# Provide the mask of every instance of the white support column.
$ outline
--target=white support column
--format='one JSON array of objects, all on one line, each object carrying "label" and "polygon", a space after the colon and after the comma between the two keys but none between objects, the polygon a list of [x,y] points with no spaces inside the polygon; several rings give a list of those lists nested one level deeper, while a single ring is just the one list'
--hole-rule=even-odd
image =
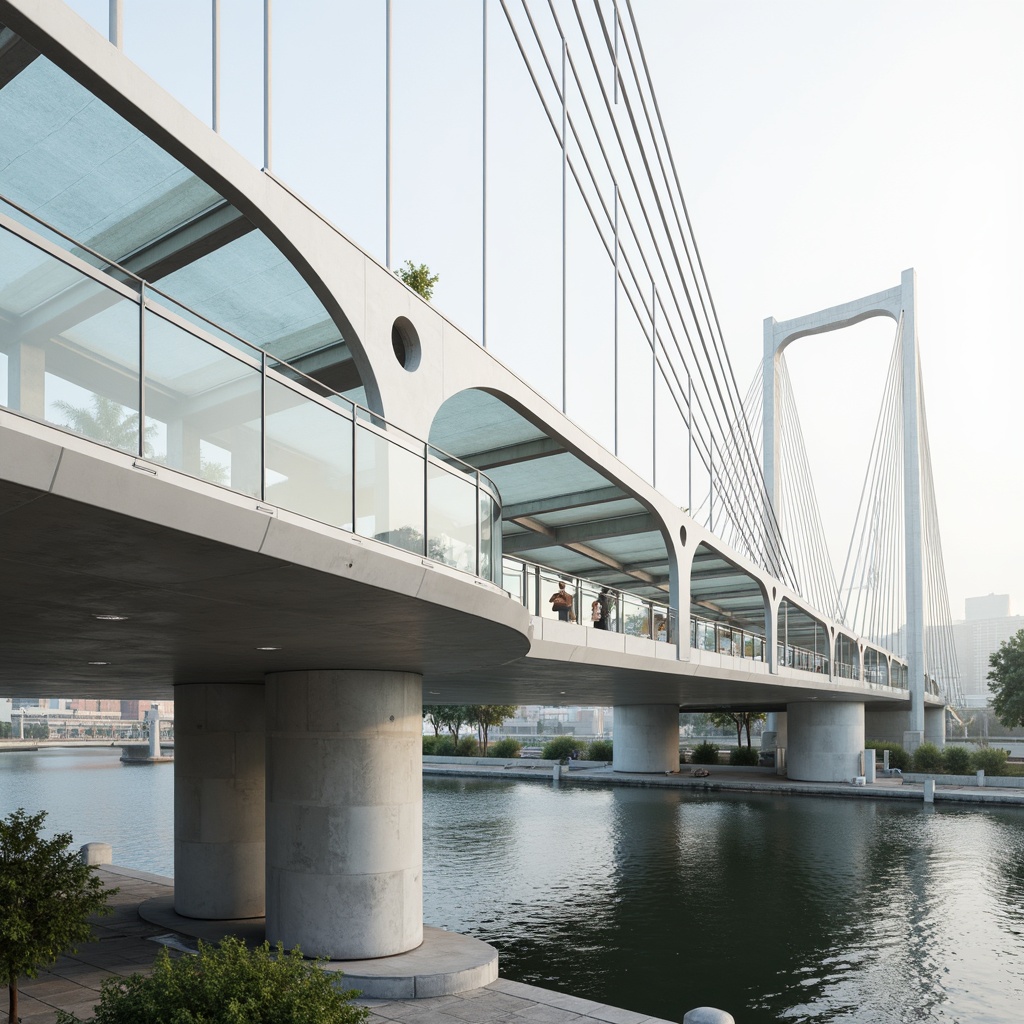
[{"label": "white support column", "polygon": [[305,955],[335,959],[362,959],[392,955],[416,948],[422,941],[422,677],[409,673],[372,671],[296,671],[267,676],[267,886],[266,935],[269,942],[300,947]]},{"label": "white support column", "polygon": [[903,324],[902,347],[904,509],[906,593],[906,651],[908,663],[908,687],[911,697],[910,730],[923,736],[925,729],[924,682],[927,669],[924,651],[923,569],[923,536],[920,471],[920,397],[918,385],[918,351],[915,296],[916,274],[911,268],[901,275]]},{"label": "white support column", "polygon": [[618,705],[614,709],[613,771],[622,772],[661,774],[679,771],[679,710],[677,704],[661,705]]},{"label": "white support column", "polygon": [[203,919],[234,919],[260,917],[264,912],[265,845],[264,752],[265,741],[264,688],[262,684],[210,684],[177,685],[174,690],[175,710],[174,810],[175,911],[185,916]]},{"label": "white support column", "polygon": [[946,737],[946,708],[942,707],[928,707],[924,709],[924,740],[941,748],[945,745]]},{"label": "white support column", "polygon": [[787,727],[788,737],[787,760],[788,777],[795,780],[825,782],[848,782],[860,774],[860,761],[864,746],[864,707],[862,703],[820,701],[788,704],[787,710]]}]

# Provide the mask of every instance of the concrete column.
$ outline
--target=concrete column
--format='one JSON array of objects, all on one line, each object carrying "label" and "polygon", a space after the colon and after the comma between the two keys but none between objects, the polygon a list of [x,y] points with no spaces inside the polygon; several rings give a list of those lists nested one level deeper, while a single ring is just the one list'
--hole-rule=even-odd
[{"label": "concrete column", "polygon": [[946,719],[945,706],[941,707],[926,707],[924,711],[924,740],[942,748],[945,744],[946,736],[945,732],[946,726]]},{"label": "concrete column", "polygon": [[175,685],[175,758],[174,763],[175,849],[175,911],[185,916],[203,919],[231,919],[260,917],[264,914],[265,854],[264,748],[265,744],[264,685],[260,684],[210,684]]},{"label": "concrete column", "polygon": [[911,721],[910,711],[905,710],[896,710],[892,711],[865,711],[865,737],[869,740],[879,740],[891,745],[904,746],[905,734],[910,727]]},{"label": "concrete column", "polygon": [[662,773],[679,771],[679,715],[678,704],[657,705],[621,705],[614,708],[613,772]]},{"label": "concrete column", "polygon": [[374,671],[313,671],[276,673],[267,676],[267,940],[291,948],[297,944],[305,955],[335,959],[359,959],[392,955],[413,949],[422,943],[422,680],[418,674]]},{"label": "concrete column", "polygon": [[829,782],[848,782],[860,773],[860,759],[864,746],[864,709],[862,703],[830,702],[821,701],[789,704],[787,708],[789,746],[787,752],[788,777],[795,780]]}]

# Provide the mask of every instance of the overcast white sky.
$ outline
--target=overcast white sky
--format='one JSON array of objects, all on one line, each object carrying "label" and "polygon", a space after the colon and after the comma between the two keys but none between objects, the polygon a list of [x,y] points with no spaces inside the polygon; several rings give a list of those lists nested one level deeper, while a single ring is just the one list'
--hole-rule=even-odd
[{"label": "overcast white sky", "polygon": [[[787,319],[896,285],[908,266],[918,273],[919,332],[933,460],[952,616],[961,619],[965,596],[1010,593],[1013,612],[1024,613],[1024,542],[1021,538],[1024,347],[1017,310],[1024,280],[1024,1],[1001,0],[633,0],[690,212],[741,392],[745,392],[761,358],[763,318]],[[442,273],[434,304],[477,335],[480,288],[463,257],[478,250],[479,167],[479,4],[474,0],[394,0],[396,60],[405,76],[396,81],[396,156],[406,173],[396,181],[394,264],[410,256]],[[369,251],[382,258],[383,126],[380,64],[383,0],[275,0],[275,171]],[[849,331],[803,340],[787,350],[834,560],[841,571],[894,332],[892,321],[877,319]],[[204,118],[209,120],[209,0],[126,0],[126,52]],[[223,0],[224,136],[260,165],[261,0]],[[105,33],[108,0],[72,0],[73,7]],[[502,104],[494,95],[494,146],[501,146]],[[504,356],[509,361],[539,362],[525,346]],[[541,254],[537,231],[519,224],[517,230]],[[502,19],[496,2],[491,15],[496,33]]]}]

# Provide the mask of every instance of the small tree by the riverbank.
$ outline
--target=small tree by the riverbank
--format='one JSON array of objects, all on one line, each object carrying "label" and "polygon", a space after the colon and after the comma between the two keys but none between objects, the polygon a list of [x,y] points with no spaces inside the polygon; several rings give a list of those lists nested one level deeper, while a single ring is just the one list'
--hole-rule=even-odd
[{"label": "small tree by the riverbank", "polygon": [[35,977],[39,968],[54,962],[62,953],[91,937],[90,915],[110,913],[106,902],[118,889],[106,889],[93,868],[83,864],[78,853],[70,849],[73,836],[69,833],[60,833],[47,840],[39,834],[47,812],[31,815],[19,808],[0,822],[0,983],[9,986],[9,1022],[18,1022],[18,982],[21,975]]},{"label": "small tree by the riverbank", "polygon": [[[267,942],[250,950],[238,939],[230,936],[214,946],[199,942],[197,954],[172,958],[164,947],[160,950],[152,974],[109,979],[103,983],[93,1024],[260,1024],[286,1021],[290,1024],[363,1024],[369,1015],[368,1009],[350,1003],[356,992],[341,992],[334,984],[340,975],[327,972],[318,961],[305,960],[297,947],[286,954],[281,943],[274,950]],[[82,1024],[73,1014],[58,1013],[57,1024]]]},{"label": "small tree by the riverbank", "polygon": [[1002,643],[998,650],[991,654],[989,661],[991,667],[987,677],[992,695],[992,707],[1001,722],[1008,727],[1024,726],[1024,628]]}]

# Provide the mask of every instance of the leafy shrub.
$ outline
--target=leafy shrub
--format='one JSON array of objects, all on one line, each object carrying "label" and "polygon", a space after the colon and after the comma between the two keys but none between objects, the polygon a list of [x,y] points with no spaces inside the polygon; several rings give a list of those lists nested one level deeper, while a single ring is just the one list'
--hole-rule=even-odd
[{"label": "leafy shrub", "polygon": [[971,752],[963,746],[946,746],[942,752],[942,764],[944,772],[954,775],[965,775],[971,773]]},{"label": "leafy shrub", "polygon": [[[438,756],[455,756],[455,743],[450,735],[440,735],[437,737],[427,737],[433,741],[432,748],[429,753]],[[424,746],[424,754],[428,753],[425,743]]]},{"label": "leafy shrub", "polygon": [[466,757],[475,757],[479,756],[479,745],[477,739],[470,735],[460,737],[455,752],[455,756]]},{"label": "leafy shrub", "polygon": [[1003,774],[1007,761],[1007,754],[1004,748],[984,747],[971,754],[971,763],[974,770],[984,770],[987,775],[996,775]]},{"label": "leafy shrub", "polygon": [[514,758],[519,756],[522,746],[519,740],[509,737],[497,741],[489,745],[487,756],[498,758]]},{"label": "leafy shrub", "polygon": [[609,740],[594,740],[589,745],[586,752],[586,760],[610,762],[613,758],[613,743]]},{"label": "leafy shrub", "polygon": [[719,764],[719,749],[717,745],[711,742],[705,741],[694,747],[690,754],[690,762],[694,764]]},{"label": "leafy shrub", "polygon": [[729,764],[736,766],[757,766],[759,758],[759,751],[751,747],[743,746],[731,749],[729,757]]},{"label": "leafy shrub", "polygon": [[[103,982],[93,1024],[162,1024],[171,1020],[178,1024],[257,1024],[286,1021],[290,1024],[361,1024],[370,1015],[368,1009],[350,1004],[353,993],[341,992],[334,987],[334,978],[318,962],[304,960],[298,947],[286,953],[280,943],[274,951],[267,942],[251,951],[238,938],[228,937],[215,946],[199,942],[199,953],[172,959],[165,948],[160,949],[151,976],[112,977]],[[57,1024],[73,1024],[78,1018],[59,1011]]]},{"label": "leafy shrub", "polygon": [[911,755],[901,746],[884,740],[867,740],[865,744],[865,749],[874,749],[880,762],[883,758],[883,751],[888,750],[890,754],[889,763],[890,768],[896,768],[902,771],[910,771],[912,763]]},{"label": "leafy shrub", "polygon": [[923,742],[914,750],[912,761],[914,771],[921,773],[940,773],[943,767],[942,752],[936,744],[928,742]]},{"label": "leafy shrub", "polygon": [[422,753],[425,755],[432,755],[436,753],[436,747],[438,739],[441,738],[431,735],[423,735],[422,740]]},{"label": "leafy shrub", "polygon": [[584,746],[576,737],[567,735],[557,737],[547,742],[542,749],[541,758],[562,761],[568,759],[581,759],[584,752]]}]

